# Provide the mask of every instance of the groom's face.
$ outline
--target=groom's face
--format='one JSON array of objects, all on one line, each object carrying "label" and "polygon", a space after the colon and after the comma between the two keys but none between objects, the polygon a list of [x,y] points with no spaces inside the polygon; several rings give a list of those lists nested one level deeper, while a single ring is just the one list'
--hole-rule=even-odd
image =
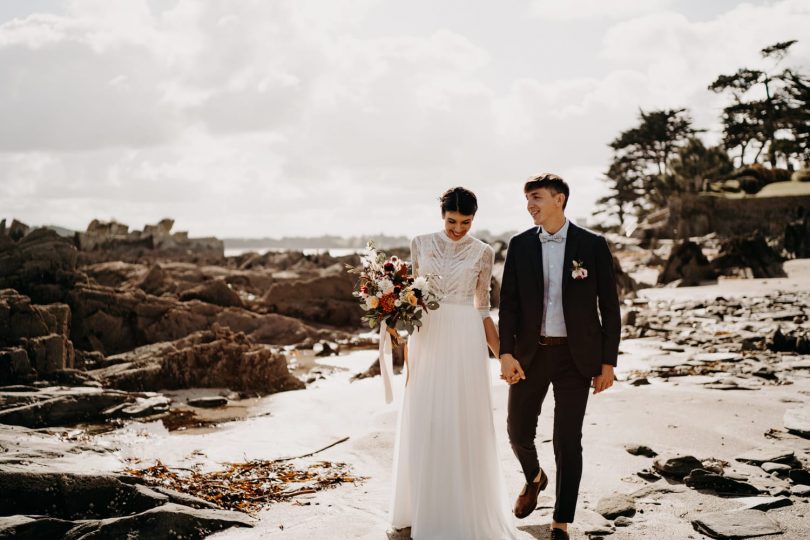
[{"label": "groom's face", "polygon": [[557,194],[546,188],[540,188],[528,192],[525,194],[527,201],[527,210],[532,217],[535,225],[542,225],[550,220],[558,219],[563,213],[564,194]]}]

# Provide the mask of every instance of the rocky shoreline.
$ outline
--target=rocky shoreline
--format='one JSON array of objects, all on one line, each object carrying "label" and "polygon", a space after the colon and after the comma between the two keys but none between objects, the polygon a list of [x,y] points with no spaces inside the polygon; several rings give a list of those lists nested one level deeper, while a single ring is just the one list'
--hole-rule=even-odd
[{"label": "rocky shoreline", "polygon": [[[224,257],[213,240],[193,241],[166,222],[139,231],[94,221],[78,238],[62,237],[47,229],[29,230],[17,222],[0,236],[0,477],[20,497],[3,500],[0,538],[118,538],[128,533],[156,539],[171,536],[240,538],[239,529],[255,527],[263,537],[275,536],[265,526],[270,516],[299,516],[299,506],[373,493],[367,503],[383,513],[394,413],[386,411],[382,428],[361,420],[375,408],[375,339],[362,333],[345,266],[356,258],[281,252]],[[716,538],[747,537],[755,533],[788,535],[803,529],[792,522],[807,512],[810,463],[810,414],[801,396],[810,395],[810,279],[787,278],[780,258],[760,239],[727,241],[711,236],[644,247],[641,241],[613,237],[616,269],[624,302],[622,369],[615,394],[640,404],[668,387],[706,404],[719,396],[758,395],[772,407],[778,394],[785,408],[762,432],[735,455],[675,443],[655,427],[643,444],[626,440],[606,450],[634,489],[607,484],[587,496],[576,536],[630,538],[657,530],[662,508],[700,501],[715,512],[687,512],[690,532]],[[293,469],[276,468],[272,459],[291,443],[315,445],[327,434],[348,441],[334,426],[359,413],[346,448],[326,450],[327,468],[313,457],[297,461]],[[195,498],[207,481],[233,480],[259,463],[266,472],[247,483],[232,483],[233,497],[265,496],[260,512],[245,516],[212,496]],[[244,456],[220,437],[251,437],[251,424],[276,426],[269,449]],[[141,439],[187,447],[176,437],[195,437],[207,450],[195,449],[166,467],[160,464],[171,452],[141,446]],[[376,516],[357,537],[378,537],[385,524]],[[541,529],[529,524],[517,528],[525,538],[543,538]],[[760,283],[752,294],[730,294],[735,284]],[[506,246],[496,242],[497,272]],[[387,457],[371,462],[363,456],[370,451]],[[356,357],[365,365],[342,365],[343,359]],[[321,488],[340,484],[345,486],[327,495]],[[226,460],[236,469],[218,474]],[[643,288],[658,281],[669,284],[663,288]],[[309,530],[284,537],[312,537]],[[266,404],[284,402],[286,412]],[[292,485],[273,484],[284,476]],[[328,525],[330,517],[312,509]],[[726,500],[743,504],[731,509]]]}]

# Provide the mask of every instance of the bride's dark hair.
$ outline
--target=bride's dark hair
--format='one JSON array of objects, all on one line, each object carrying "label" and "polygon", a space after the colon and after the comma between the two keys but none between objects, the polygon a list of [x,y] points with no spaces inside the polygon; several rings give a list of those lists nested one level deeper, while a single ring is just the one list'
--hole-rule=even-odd
[{"label": "bride's dark hair", "polygon": [[471,191],[462,187],[455,187],[444,192],[440,198],[441,208],[443,216],[447,212],[457,212],[463,215],[471,216],[476,214],[478,208],[476,195]]}]

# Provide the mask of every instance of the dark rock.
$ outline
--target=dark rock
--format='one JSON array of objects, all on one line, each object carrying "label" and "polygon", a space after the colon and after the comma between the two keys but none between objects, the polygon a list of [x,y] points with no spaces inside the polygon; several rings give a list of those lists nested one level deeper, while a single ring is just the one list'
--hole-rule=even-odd
[{"label": "dark rock", "polygon": [[694,469],[689,475],[684,478],[684,483],[693,489],[713,491],[725,495],[754,495],[759,494],[760,490],[748,483],[702,469]]},{"label": "dark rock", "polygon": [[333,345],[327,342],[321,342],[319,349],[315,354],[316,357],[327,357],[339,354],[340,350],[339,346],[335,346],[333,349]]},{"label": "dark rock", "polygon": [[136,402],[121,409],[121,414],[128,417],[143,417],[163,413],[168,411],[171,400],[163,396],[153,396],[146,398],[136,397]]},{"label": "dark rock", "polygon": [[64,335],[51,334],[51,335],[25,339],[22,342],[27,350],[29,359],[33,368],[41,377],[67,368],[72,367],[74,355],[72,343]]},{"label": "dark rock", "polygon": [[750,236],[742,237],[735,237],[725,241],[721,247],[719,256],[711,262],[711,267],[720,275],[754,278],[786,277],[782,264],[783,258],[772,248],[768,244],[761,234],[757,233]]},{"label": "dark rock", "polygon": [[633,386],[638,386],[647,385],[651,384],[647,377],[640,377],[639,378],[635,378],[629,381],[629,384]]},{"label": "dark rock", "polygon": [[796,484],[810,485],[810,471],[802,469],[793,469],[789,471],[789,477],[792,482]]},{"label": "dark rock", "polygon": [[691,241],[685,241],[673,247],[671,254],[658,278],[658,284],[665,284],[681,279],[681,286],[691,286],[698,285],[702,282],[716,279],[716,273],[703,253],[699,245]]},{"label": "dark rock", "polygon": [[686,476],[696,469],[702,469],[703,465],[701,461],[694,457],[689,455],[684,456],[662,457],[656,460],[653,465],[656,470],[664,475],[671,476],[678,478],[682,478]]},{"label": "dark rock", "polygon": [[780,326],[766,339],[766,347],[771,350],[777,352],[795,352],[799,354],[810,354],[810,334],[802,329],[789,330],[784,334]]},{"label": "dark rock", "polygon": [[17,347],[0,349],[0,386],[12,385],[18,383],[30,383],[36,379],[36,373],[32,367],[27,352],[22,348]]},{"label": "dark rock", "polygon": [[157,297],[148,295],[139,289],[122,291],[99,286],[77,285],[68,294],[74,321],[71,331],[71,339],[78,349],[97,351],[109,355],[131,350],[144,345],[177,340],[195,332],[209,329],[215,324],[228,327],[235,332],[243,332],[259,343],[286,345],[297,343],[309,337],[335,339],[334,333],[314,329],[295,319],[277,314],[257,314],[244,309],[231,307],[225,308],[196,300],[182,302],[170,297]]},{"label": "dark rock", "polygon": [[624,314],[622,318],[622,326],[635,326],[637,318],[639,311],[635,309],[631,309]]},{"label": "dark rock", "polygon": [[165,293],[176,291],[177,285],[167,275],[159,264],[153,264],[146,274],[136,285],[139,288],[150,295],[160,296]]},{"label": "dark rock", "polygon": [[210,396],[206,397],[202,397],[188,400],[187,403],[191,406],[203,408],[214,408],[223,407],[228,404],[228,399],[224,397],[220,396]]},{"label": "dark rock", "polygon": [[265,346],[254,343],[243,334],[215,326],[210,330],[195,333],[175,341],[144,346],[110,358],[115,363],[89,373],[108,386],[131,391],[158,391],[162,389],[189,388],[195,387],[226,388],[263,394],[304,388],[304,384],[289,373],[286,356]]},{"label": "dark rock", "polygon": [[637,456],[641,456],[653,458],[659,455],[655,451],[648,447],[643,445],[633,444],[629,444],[625,446],[626,451],[631,454]]},{"label": "dark rock", "polygon": [[0,266],[3,270],[0,274],[0,289],[12,288],[34,299],[36,303],[47,304],[62,300],[65,289],[84,279],[76,272],[77,258],[77,249],[70,240],[60,237],[56,232],[42,228],[33,231],[15,243],[0,245]]},{"label": "dark rock", "polygon": [[0,423],[30,427],[62,426],[82,422],[100,421],[104,419],[103,411],[131,399],[127,393],[113,390],[104,390],[92,388],[78,388],[74,390],[53,396],[48,394],[40,401],[6,409],[0,411]]},{"label": "dark rock", "polygon": [[358,327],[360,323],[361,310],[352,294],[354,286],[353,278],[344,272],[338,274],[325,276],[309,280],[280,282],[272,285],[264,297],[262,302],[273,312],[308,321],[343,327]]},{"label": "dark rock", "polygon": [[65,540],[109,540],[138,537],[159,540],[181,538],[189,540],[200,540],[209,536],[214,532],[236,526],[241,527],[251,527],[255,524],[250,517],[242,513],[224,510],[202,509],[194,509],[171,503],[169,503],[134,515],[111,518],[79,524],[65,535]]},{"label": "dark rock", "polygon": [[143,511],[163,504],[169,501],[169,496],[154,491],[145,486],[125,484],[112,475],[91,475],[45,472],[20,472],[0,471],[0,485],[5,486],[0,492],[0,515],[43,515],[66,520],[87,519],[120,516]]},{"label": "dark rock", "polygon": [[652,469],[647,468],[637,472],[637,476],[647,481],[652,482],[659,480],[662,477]]},{"label": "dark rock", "polygon": [[91,280],[97,284],[108,287],[117,288],[125,287],[129,282],[138,281],[144,274],[146,270],[144,265],[124,262],[116,260],[81,266],[81,269]]},{"label": "dark rock", "polygon": [[243,303],[237,292],[231,289],[224,279],[215,279],[199,285],[183,292],[180,296],[180,301],[197,300],[224,307],[243,307]]},{"label": "dark rock", "polygon": [[635,502],[632,498],[624,494],[615,493],[607,497],[603,498],[598,502],[596,511],[601,515],[607,519],[614,519],[620,516],[632,517],[636,513]]},{"label": "dark rock", "polygon": [[729,539],[738,539],[777,534],[781,534],[782,530],[775,521],[768,517],[765,513],[758,510],[739,510],[741,511],[721,512],[703,514],[691,521],[695,530],[712,538]]},{"label": "dark rock", "polygon": [[782,496],[773,496],[769,497],[756,497],[742,498],[734,499],[738,502],[743,504],[742,509],[757,510],[767,511],[768,510],[792,505],[793,503],[789,498]]},{"label": "dark rock", "polygon": [[620,527],[626,527],[632,525],[632,520],[629,518],[625,516],[619,516],[619,517],[615,519],[614,524],[615,526]]},{"label": "dark rock", "polygon": [[19,540],[35,540],[56,539],[63,538],[66,533],[76,525],[73,522],[56,518],[42,517],[38,516],[34,517],[15,515],[14,516],[0,517],[0,540],[10,539]]}]

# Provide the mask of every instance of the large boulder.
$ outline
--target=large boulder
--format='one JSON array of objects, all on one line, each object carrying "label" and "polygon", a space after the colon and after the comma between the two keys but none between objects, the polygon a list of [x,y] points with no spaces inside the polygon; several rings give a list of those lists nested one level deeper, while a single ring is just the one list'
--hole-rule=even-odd
[{"label": "large boulder", "polygon": [[187,540],[200,540],[209,536],[215,532],[236,526],[241,527],[253,527],[253,520],[245,514],[229,510],[195,509],[176,504],[169,503],[132,515],[80,523],[65,535],[65,540],[117,540],[123,538],[147,538],[151,540],[172,540],[180,538]]},{"label": "large boulder", "polygon": [[701,282],[716,279],[716,272],[712,267],[698,244],[691,241],[685,241],[674,246],[668,259],[658,279],[658,284],[666,284],[674,281],[681,280],[681,286],[698,286]]},{"label": "large boulder", "polygon": [[35,230],[16,242],[0,244],[0,289],[11,288],[29,296],[37,303],[44,304],[63,301],[65,290],[87,278],[76,272],[77,250],[71,241],[60,236],[54,231],[42,228]]},{"label": "large boulder", "polygon": [[350,275],[342,273],[310,279],[282,282],[272,285],[263,299],[265,305],[274,312],[309,321],[344,327],[355,327],[360,325],[361,311],[352,295],[354,283]]},{"label": "large boulder", "polygon": [[717,274],[721,275],[750,278],[769,278],[786,276],[782,264],[782,257],[772,248],[768,244],[763,236],[759,233],[747,236],[731,238],[723,242],[719,256],[711,261],[711,266]]},{"label": "large boulder", "polygon": [[74,367],[74,347],[69,339],[71,316],[70,308],[65,304],[33,305],[31,299],[12,289],[2,289],[0,293],[0,384],[12,384],[29,382],[37,375],[46,375]]},{"label": "large boulder", "polygon": [[198,331],[210,328],[215,323],[249,335],[257,342],[269,344],[284,345],[298,343],[309,337],[316,339],[327,336],[328,332],[317,330],[295,319],[277,314],[259,314],[240,308],[231,307],[226,308],[197,300],[181,302],[170,296],[155,297],[139,289],[119,290],[101,286],[79,285],[70,292],[69,297],[74,323],[71,330],[71,337],[75,346],[80,349],[98,351],[106,355],[127,351],[143,345],[176,340]]},{"label": "large boulder", "polygon": [[204,500],[162,488],[151,488],[141,484],[137,478],[108,475],[41,472],[18,472],[0,471],[0,517],[0,538],[36,538],[95,539],[100,540],[126,538],[172,539],[176,538],[201,539],[215,531],[234,526],[253,526],[253,519],[241,513],[217,509]]},{"label": "large boulder", "polygon": [[0,423],[35,428],[67,425],[83,422],[103,421],[107,418],[105,411],[130,400],[131,396],[124,392],[89,387],[64,390],[55,390],[48,392],[38,392],[34,395],[27,395],[23,392],[15,393],[20,404],[0,410]]},{"label": "large boulder", "polygon": [[125,390],[153,390],[196,387],[226,387],[234,390],[264,394],[303,388],[304,384],[289,373],[286,357],[266,346],[254,343],[243,334],[216,326],[211,330],[200,331],[172,342],[154,344],[106,358],[108,366],[89,372],[106,385]]}]

